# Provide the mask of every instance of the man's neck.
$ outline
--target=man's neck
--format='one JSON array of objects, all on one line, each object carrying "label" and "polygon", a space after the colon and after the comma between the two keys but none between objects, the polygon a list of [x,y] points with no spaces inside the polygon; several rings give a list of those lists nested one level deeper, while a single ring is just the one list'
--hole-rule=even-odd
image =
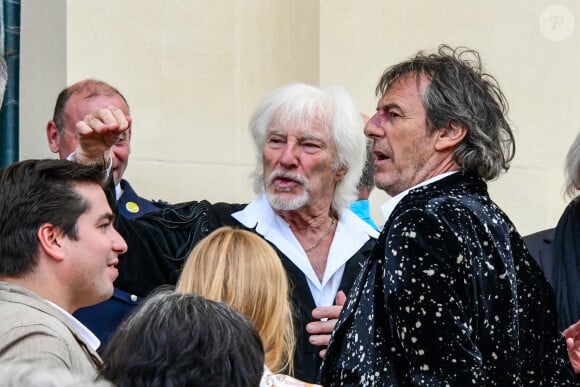
[{"label": "man's neck", "polygon": [[320,228],[328,225],[328,220],[331,216],[331,212],[330,208],[315,210],[305,207],[301,208],[301,209],[290,211],[275,210],[273,211],[287,222],[293,232],[299,232],[305,230],[311,230]]}]

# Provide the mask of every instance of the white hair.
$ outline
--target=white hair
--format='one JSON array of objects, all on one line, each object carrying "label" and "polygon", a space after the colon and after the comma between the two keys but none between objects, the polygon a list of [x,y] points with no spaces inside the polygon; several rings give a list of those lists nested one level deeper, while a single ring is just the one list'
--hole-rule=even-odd
[{"label": "white hair", "polygon": [[574,197],[577,189],[576,187],[580,186],[580,133],[578,133],[575,139],[569,149],[566,156],[565,163],[565,191],[570,197]]},{"label": "white hair", "polygon": [[347,169],[346,174],[338,183],[334,192],[332,203],[332,209],[338,212],[349,205],[357,196],[357,187],[363,168],[366,156],[365,139],[363,131],[364,123],[360,114],[356,108],[349,93],[343,87],[335,86],[324,89],[300,83],[293,83],[275,90],[264,97],[259,104],[252,117],[249,125],[256,148],[257,164],[254,174],[254,189],[256,193],[264,192],[263,161],[263,150],[268,132],[273,121],[282,126],[297,124],[308,126],[316,119],[329,130],[330,135],[337,147],[337,157],[332,166],[336,171],[343,167]]},{"label": "white hair", "polygon": [[5,61],[3,57],[1,55],[0,58],[0,106],[2,102],[5,90],[6,87],[8,74],[7,73],[7,66]]}]

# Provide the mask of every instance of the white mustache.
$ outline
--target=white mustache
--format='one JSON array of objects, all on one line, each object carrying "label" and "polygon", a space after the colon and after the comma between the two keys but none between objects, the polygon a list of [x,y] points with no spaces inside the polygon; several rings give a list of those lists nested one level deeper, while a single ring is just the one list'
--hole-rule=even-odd
[{"label": "white mustache", "polygon": [[269,176],[267,180],[267,185],[271,185],[275,179],[280,177],[290,179],[295,181],[302,186],[307,190],[309,189],[309,183],[306,177],[302,175],[289,172],[280,170],[277,170],[272,172]]}]

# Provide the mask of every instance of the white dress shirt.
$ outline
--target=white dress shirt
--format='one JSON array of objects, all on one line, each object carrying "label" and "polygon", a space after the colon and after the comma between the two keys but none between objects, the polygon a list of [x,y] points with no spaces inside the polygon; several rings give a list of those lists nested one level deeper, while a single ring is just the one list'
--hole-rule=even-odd
[{"label": "white dress shirt", "polygon": [[100,341],[91,331],[72,315],[57,305],[50,301],[45,299],[45,301],[55,308],[67,321],[71,325],[74,327],[84,340],[92,349],[96,351],[100,345]]},{"label": "white dress shirt", "polygon": [[272,243],[304,273],[316,306],[332,306],[340,284],[346,263],[371,237],[377,238],[379,233],[349,210],[345,209],[340,212],[335,234],[331,244],[326,266],[322,281],[319,280],[312,266],[306,253],[284,219],[275,213],[267,200],[266,195],[262,194],[240,211],[231,215],[247,228],[255,228],[256,232]]},{"label": "white dress shirt", "polygon": [[[399,202],[413,189],[426,185],[427,185],[442,179],[455,173],[458,171],[453,171],[438,175],[432,178],[422,182],[400,193],[389,199],[381,205],[380,209],[384,220],[386,222]],[[384,225],[380,227],[381,229]]]}]

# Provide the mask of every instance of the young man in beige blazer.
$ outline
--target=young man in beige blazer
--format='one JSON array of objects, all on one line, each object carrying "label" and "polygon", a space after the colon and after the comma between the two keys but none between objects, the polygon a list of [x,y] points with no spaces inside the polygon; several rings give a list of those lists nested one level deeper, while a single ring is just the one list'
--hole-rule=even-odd
[{"label": "young man in beige blazer", "polygon": [[117,276],[118,255],[126,251],[126,243],[113,227],[113,215],[102,187],[102,171],[63,160],[26,160],[0,170],[0,309],[2,313],[0,320],[0,361],[22,361],[50,368],[66,368],[75,373],[95,376],[103,363],[96,351],[100,343],[98,339],[71,314],[77,309],[103,301],[113,294],[113,282]]}]

